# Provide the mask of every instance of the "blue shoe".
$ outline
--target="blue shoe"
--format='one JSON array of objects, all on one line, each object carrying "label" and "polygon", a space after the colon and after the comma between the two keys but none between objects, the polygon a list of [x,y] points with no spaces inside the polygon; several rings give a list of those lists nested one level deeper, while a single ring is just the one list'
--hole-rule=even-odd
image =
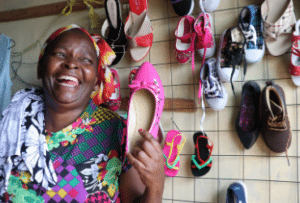
[{"label": "blue shoe", "polygon": [[239,19],[238,25],[241,29],[246,39],[245,54],[246,61],[250,63],[255,63],[261,60],[264,54],[265,50],[265,46],[263,38],[263,23],[261,15],[260,7],[256,5],[250,5],[248,6],[243,8],[240,14]]},{"label": "blue shoe", "polygon": [[226,203],[246,203],[248,202],[247,197],[248,196],[247,193],[246,185],[242,182],[241,181],[237,181],[237,182],[232,183],[229,187],[227,191]]}]

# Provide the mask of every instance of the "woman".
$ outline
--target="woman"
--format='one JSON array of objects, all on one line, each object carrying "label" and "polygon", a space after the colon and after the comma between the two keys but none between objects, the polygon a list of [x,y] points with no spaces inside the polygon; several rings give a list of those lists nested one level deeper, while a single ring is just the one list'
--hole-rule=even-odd
[{"label": "woman", "polygon": [[134,149],[133,153],[126,156],[125,151],[126,135],[126,125],[124,120],[115,113],[106,108],[96,105],[90,96],[96,93],[102,99],[107,92],[105,86],[109,84],[103,75],[102,67],[103,56],[93,37],[86,30],[74,25],[59,29],[50,36],[43,48],[38,65],[38,77],[42,79],[43,90],[30,89],[21,91],[15,95],[0,124],[0,193],[2,202],[118,202],[161,202],[164,183],[164,168],[163,154],[159,144],[146,130],[140,130],[140,134],[144,138],[144,142]]}]

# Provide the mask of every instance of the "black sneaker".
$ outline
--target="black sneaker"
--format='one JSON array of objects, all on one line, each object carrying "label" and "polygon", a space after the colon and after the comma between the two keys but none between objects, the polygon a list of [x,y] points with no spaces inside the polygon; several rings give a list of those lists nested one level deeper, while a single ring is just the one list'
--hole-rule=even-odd
[{"label": "black sneaker", "polygon": [[171,0],[171,2],[175,12],[180,16],[190,15],[192,13],[194,6],[194,0]]}]

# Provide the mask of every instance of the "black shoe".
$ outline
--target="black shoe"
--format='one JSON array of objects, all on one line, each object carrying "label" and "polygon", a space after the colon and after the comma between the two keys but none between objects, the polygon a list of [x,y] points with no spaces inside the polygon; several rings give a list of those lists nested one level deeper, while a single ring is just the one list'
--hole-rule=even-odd
[{"label": "black shoe", "polygon": [[252,81],[249,81],[243,85],[242,92],[242,98],[240,107],[238,115],[236,121],[236,129],[242,143],[246,149],[250,149],[253,145],[257,139],[259,134],[259,107],[260,97],[261,91],[259,86],[256,82]]},{"label": "black shoe", "polygon": [[194,6],[194,0],[171,0],[172,5],[175,12],[180,16],[190,15],[192,13]]}]

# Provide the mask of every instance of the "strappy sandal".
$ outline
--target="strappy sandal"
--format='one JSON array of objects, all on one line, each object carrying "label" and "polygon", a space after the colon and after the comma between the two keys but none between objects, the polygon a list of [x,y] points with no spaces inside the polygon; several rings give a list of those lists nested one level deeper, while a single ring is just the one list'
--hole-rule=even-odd
[{"label": "strappy sandal", "polygon": [[112,62],[111,66],[118,64],[121,61],[125,54],[127,49],[127,40],[126,36],[124,32],[124,25],[122,21],[121,8],[121,6],[119,0],[105,0],[105,9],[107,17],[107,18],[104,22],[101,31],[103,36],[105,40],[110,46],[114,52],[115,52],[116,56],[115,60]]},{"label": "strappy sandal", "polygon": [[178,62],[181,63],[186,63],[192,60],[192,69],[194,74],[194,48],[195,44],[196,34],[194,31],[194,22],[195,20],[193,16],[186,15],[180,19],[178,23],[177,28],[175,31],[176,42],[175,45],[176,48],[175,53],[175,58],[176,56]]},{"label": "strappy sandal", "polygon": [[[198,132],[194,134],[193,138],[195,146],[195,155],[192,155],[191,160],[191,169],[194,176],[202,176],[209,172],[212,166],[212,158],[211,156],[213,148],[213,144],[212,141],[208,138],[206,134],[201,132]],[[208,140],[212,143],[210,147],[208,144]]]},{"label": "strappy sandal", "polygon": [[126,20],[125,27],[125,33],[129,43],[129,49],[131,56],[134,61],[140,61],[145,58],[148,53],[149,52],[153,42],[153,29],[150,20],[148,16],[148,0],[143,0],[137,1],[133,0],[129,0],[129,7],[130,9],[129,14]]},{"label": "strappy sandal", "polygon": [[179,170],[180,163],[180,159],[179,155],[183,147],[186,140],[186,138],[182,136],[180,132],[175,130],[171,130],[167,133],[165,143],[163,150],[164,154],[163,155],[165,159],[165,167],[164,165],[165,173],[166,175],[172,177],[176,176]]},{"label": "strappy sandal", "polygon": [[292,44],[291,38],[292,36],[292,29],[296,21],[296,17],[295,17],[293,1],[291,0],[265,0],[261,7],[261,13],[264,24],[264,32],[266,45],[271,55],[277,56],[281,55],[285,53],[291,48]]}]

